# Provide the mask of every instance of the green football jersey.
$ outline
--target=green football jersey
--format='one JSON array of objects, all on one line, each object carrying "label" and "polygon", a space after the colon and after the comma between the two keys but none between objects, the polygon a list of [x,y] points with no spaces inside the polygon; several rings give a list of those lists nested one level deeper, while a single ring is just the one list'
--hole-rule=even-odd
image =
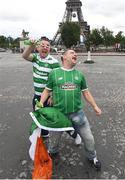
[{"label": "green football jersey", "polygon": [[74,69],[72,69],[68,70],[61,67],[62,68],[58,68],[51,71],[49,75],[48,82],[46,88],[50,90],[52,90],[53,96],[53,106],[57,108],[62,112],[65,114],[71,113],[72,112],[76,112],[82,108],[83,106],[83,104],[81,100],[81,91],[83,91],[87,89],[88,88],[86,82],[84,75],[79,71]]},{"label": "green football jersey", "polygon": [[45,58],[41,59],[40,55],[36,53],[34,53],[33,56],[33,78],[34,86],[35,94],[40,96],[46,86],[48,80],[48,76],[49,74],[52,70],[53,69],[59,67],[60,65],[57,59],[54,58],[50,55],[49,55]]}]

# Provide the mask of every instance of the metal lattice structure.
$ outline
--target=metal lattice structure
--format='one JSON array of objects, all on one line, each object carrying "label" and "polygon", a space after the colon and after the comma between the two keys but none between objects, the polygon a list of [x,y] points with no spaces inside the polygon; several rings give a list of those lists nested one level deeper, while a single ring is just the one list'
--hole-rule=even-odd
[{"label": "metal lattice structure", "polygon": [[61,23],[59,23],[59,27],[54,37],[53,36],[52,44],[59,45],[61,44],[61,27],[63,23],[67,22],[71,22],[74,20],[72,19],[77,17],[77,21],[75,22],[79,23],[80,27],[80,33],[84,40],[87,34],[88,34],[90,30],[90,26],[86,24],[88,23],[85,21],[84,20],[81,7],[82,7],[82,2],[79,0],[67,0],[66,5],[66,9]]}]

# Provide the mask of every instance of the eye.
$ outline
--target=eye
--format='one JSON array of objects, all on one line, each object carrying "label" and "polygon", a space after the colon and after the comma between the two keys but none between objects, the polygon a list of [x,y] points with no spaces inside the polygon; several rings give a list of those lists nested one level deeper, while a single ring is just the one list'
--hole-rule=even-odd
[{"label": "eye", "polygon": [[50,45],[48,44],[45,46],[50,47]]}]

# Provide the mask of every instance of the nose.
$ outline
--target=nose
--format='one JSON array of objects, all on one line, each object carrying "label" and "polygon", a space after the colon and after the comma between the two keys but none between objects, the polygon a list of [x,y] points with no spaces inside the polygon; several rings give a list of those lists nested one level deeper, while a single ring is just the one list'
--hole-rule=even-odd
[{"label": "nose", "polygon": [[77,54],[75,52],[74,56],[77,58]]},{"label": "nose", "polygon": [[44,50],[45,49],[49,48],[47,46],[43,46]]}]

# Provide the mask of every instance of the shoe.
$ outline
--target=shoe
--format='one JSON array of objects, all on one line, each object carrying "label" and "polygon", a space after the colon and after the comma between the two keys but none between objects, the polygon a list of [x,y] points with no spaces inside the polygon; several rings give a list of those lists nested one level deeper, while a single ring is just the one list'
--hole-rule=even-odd
[{"label": "shoe", "polygon": [[93,159],[89,159],[89,161],[91,164],[92,165],[99,171],[101,170],[101,163],[96,157]]},{"label": "shoe", "polygon": [[80,145],[82,141],[82,140],[79,134],[78,133],[75,139],[75,143],[76,145]]}]

